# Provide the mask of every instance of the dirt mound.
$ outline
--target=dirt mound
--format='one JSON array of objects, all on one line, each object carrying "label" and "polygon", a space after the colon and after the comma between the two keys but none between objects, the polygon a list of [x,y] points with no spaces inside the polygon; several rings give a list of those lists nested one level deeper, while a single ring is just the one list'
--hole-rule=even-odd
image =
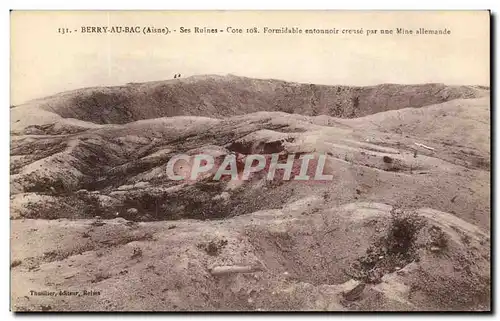
[{"label": "dirt mound", "polygon": [[23,121],[23,109],[39,108],[47,112],[54,113],[64,118],[71,118],[98,124],[122,124],[138,120],[185,115],[212,117],[216,118],[240,115],[261,111],[279,111],[313,116],[324,115],[346,118],[350,118],[368,115],[384,111],[409,107],[420,107],[460,98],[475,98],[490,94],[486,90],[469,86],[447,86],[443,84],[406,85],[387,84],[367,87],[333,86],[294,83],[269,79],[256,79],[232,76],[197,76],[189,78],[112,87],[89,88],[67,92],[11,108],[13,122]]},{"label": "dirt mound", "polygon": [[[323,119],[283,113],[260,112],[221,120],[195,117],[178,117],[139,121],[125,125],[91,128],[73,133],[14,136],[11,153],[11,185],[13,194],[36,193],[54,197],[55,202],[40,204],[30,198],[17,197],[13,200],[22,204],[14,206],[13,217],[38,218],[75,217],[88,218],[94,215],[110,218],[120,216],[139,221],[191,218],[223,218],[281,206],[286,199],[314,193],[327,195],[334,204],[358,200],[401,202],[407,206],[426,206],[452,213],[486,228],[489,223],[489,168],[479,167],[459,150],[471,150],[484,159],[489,160],[489,149],[483,148],[479,153],[477,141],[464,139],[459,146],[453,144],[436,129],[432,137],[445,137],[441,141],[427,137],[417,131],[401,134],[390,130],[401,127],[380,121],[381,131],[369,128],[370,118],[365,118],[366,128],[357,120]],[[166,166],[169,158],[181,153],[193,155],[200,152],[213,153],[219,157],[233,153],[243,162],[247,154],[254,153],[263,154],[269,162],[272,153],[279,153],[281,163],[294,154],[296,168],[300,168],[300,154],[311,153],[326,155],[325,173],[335,175],[332,183],[298,182],[293,180],[287,181],[269,181],[262,175],[237,186],[227,185],[225,181],[180,185],[166,176]],[[476,132],[485,132],[490,125],[471,119],[463,120],[468,124],[474,124]],[[434,151],[417,146],[416,142],[431,146]],[[220,202],[218,195],[224,192],[228,201]],[[408,119],[417,123],[422,119],[414,116]],[[460,117],[455,117],[455,126],[460,127]],[[424,112],[436,107],[421,107]],[[48,131],[57,126],[44,126]],[[461,103],[455,108],[466,109]],[[129,213],[130,207],[138,211]],[[95,205],[84,208],[86,203]],[[447,107],[450,114],[454,109]]]},{"label": "dirt mound", "polygon": [[[489,98],[456,99],[428,107],[424,104],[484,94],[483,89],[464,87],[382,85],[362,88],[319,86],[231,77],[199,77],[113,88],[88,89],[66,93],[11,109],[13,129],[11,140],[12,308],[17,311],[129,310],[488,310],[490,289],[490,191]],[[236,158],[237,178],[214,180],[214,172],[181,182],[167,177],[167,162],[177,154],[186,154],[189,158],[180,170],[189,171],[194,156],[201,153],[212,155],[217,163],[227,155]],[[268,161],[276,154],[280,163],[292,158],[291,180],[284,180],[282,171],[272,179],[267,179],[266,173],[252,173],[247,181],[240,178],[242,165],[250,154],[260,154]],[[356,104],[366,114],[387,109],[399,109],[351,119],[326,116],[307,116],[327,110],[331,99],[352,103],[353,94],[360,98]],[[325,156],[324,174],[332,175],[332,180],[294,180],[300,168],[300,156],[306,154]],[[339,107],[338,117],[351,117],[352,105]],[[145,119],[175,113],[224,117],[181,116]],[[28,289],[58,292],[57,296],[31,294]],[[317,104],[303,99],[314,90],[320,98]]]},{"label": "dirt mound", "polygon": [[[334,208],[326,207],[321,199],[310,197],[287,204],[281,209],[261,211],[222,221],[209,222],[193,221],[136,223],[121,219],[108,220],[52,221],[17,220],[13,222],[13,238],[22,237],[26,242],[40,245],[36,247],[13,241],[12,305],[15,311],[125,310],[185,311],[190,310],[240,310],[263,311],[296,310],[489,310],[489,239],[486,233],[449,214],[428,209],[394,209],[387,205],[374,203],[353,203]],[[352,267],[375,252],[379,253],[369,271],[376,270],[379,277],[367,281],[363,276],[352,276]],[[29,280],[30,288],[57,292],[57,297],[30,295],[23,285]],[[409,238],[397,236],[402,226],[416,231]],[[77,292],[78,299],[69,298],[60,289]],[[402,216],[396,218],[390,213],[399,210]],[[411,243],[399,242],[403,239],[411,239]],[[397,253],[409,254],[398,258]],[[383,246],[394,245],[386,251]]]}]

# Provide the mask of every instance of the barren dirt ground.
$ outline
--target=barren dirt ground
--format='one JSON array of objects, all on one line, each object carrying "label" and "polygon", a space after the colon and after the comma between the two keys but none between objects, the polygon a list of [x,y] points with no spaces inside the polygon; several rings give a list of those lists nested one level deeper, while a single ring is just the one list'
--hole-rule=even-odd
[{"label": "barren dirt ground", "polygon": [[[161,311],[228,310],[270,311],[283,310],[490,310],[490,104],[488,87],[425,85],[383,85],[371,87],[322,86],[237,77],[202,76],[178,80],[104,88],[90,88],[56,95],[11,108],[11,302],[13,311]],[[165,175],[167,160],[179,153],[194,155],[201,152],[219,156],[234,154],[243,159],[250,154],[305,154],[326,155],[325,172],[334,176],[332,181],[269,181],[256,173],[247,181],[212,181],[210,176],[194,181],[172,181]]]}]

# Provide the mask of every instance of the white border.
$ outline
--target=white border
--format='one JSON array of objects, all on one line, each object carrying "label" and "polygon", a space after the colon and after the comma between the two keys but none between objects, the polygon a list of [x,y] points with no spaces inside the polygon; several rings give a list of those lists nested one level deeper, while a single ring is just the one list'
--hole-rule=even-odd
[{"label": "white border", "polygon": [[[274,2],[267,0],[239,1],[229,0],[195,1],[181,0],[176,2],[154,1],[150,0],[130,1],[121,0],[117,1],[93,0],[80,1],[76,3],[62,0],[43,1],[30,0],[32,1],[2,1],[0,14],[1,20],[2,54],[1,65],[1,101],[3,105],[0,109],[0,127],[3,132],[0,140],[2,156],[0,166],[1,205],[4,223],[0,225],[4,246],[0,247],[2,261],[0,265],[2,278],[0,278],[0,301],[1,305],[0,320],[11,320],[15,317],[9,310],[10,305],[9,272],[9,223],[7,225],[9,204],[9,186],[8,157],[10,153],[9,88],[10,81],[9,62],[10,53],[8,44],[10,35],[9,26],[9,9],[26,9],[49,10],[53,9],[75,10],[79,9],[90,10],[95,9],[106,10],[155,10],[168,9],[173,10],[192,9],[211,9],[238,10],[251,9],[284,10],[314,9],[329,10],[333,9],[348,10],[368,10],[372,9],[385,10],[414,10],[418,9],[431,10],[441,9],[445,10],[490,9],[497,15],[500,1],[496,0],[454,1],[421,0],[417,1],[390,1],[386,0],[372,1],[348,0],[350,1],[336,2],[315,0]],[[154,315],[128,315],[127,318],[134,319],[142,319]],[[274,317],[287,318],[289,315],[261,315],[262,319]],[[499,221],[497,217],[493,230],[498,230]],[[62,319],[70,319],[71,315],[58,315]],[[91,319],[92,314],[78,317],[84,319]],[[44,315],[30,316],[35,319],[43,319]],[[180,315],[176,316],[170,314],[169,318],[180,318],[185,316]],[[495,31],[495,43],[498,42],[498,31]],[[433,318],[436,316],[429,316],[419,315],[420,318]],[[312,318],[314,315],[300,315],[304,318]],[[408,318],[408,316],[396,315],[398,319]],[[499,142],[498,129],[494,141]],[[494,92],[498,93],[498,83],[496,83]],[[236,315],[225,316],[233,319],[239,316]],[[499,279],[495,277],[495,289]],[[496,214],[498,209],[495,203],[494,209]],[[215,319],[222,316],[210,316]],[[365,317],[374,318],[373,314]],[[494,72],[498,72],[498,64]],[[496,241],[494,249],[498,249]],[[121,317],[112,315],[106,317]],[[454,315],[459,318],[467,317]],[[494,196],[498,196],[497,190]],[[328,317],[324,313],[322,317]],[[363,317],[358,315],[354,318]]]}]

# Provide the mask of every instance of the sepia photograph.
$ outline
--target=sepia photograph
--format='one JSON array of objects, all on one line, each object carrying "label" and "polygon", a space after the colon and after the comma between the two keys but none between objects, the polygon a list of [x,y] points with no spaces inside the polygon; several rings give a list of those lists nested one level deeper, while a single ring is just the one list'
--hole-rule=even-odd
[{"label": "sepia photograph", "polygon": [[202,311],[279,312],[308,311],[351,312],[491,312],[491,167],[490,10],[474,11],[46,11],[12,10],[10,16],[10,308],[14,312],[198,312]]}]

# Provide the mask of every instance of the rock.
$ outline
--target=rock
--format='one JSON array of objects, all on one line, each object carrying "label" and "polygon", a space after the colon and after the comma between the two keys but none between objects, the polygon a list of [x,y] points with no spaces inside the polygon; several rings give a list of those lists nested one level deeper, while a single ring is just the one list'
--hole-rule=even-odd
[{"label": "rock", "polygon": [[100,216],[95,216],[95,221],[94,221],[90,224],[93,226],[101,226],[105,225],[105,222],[103,222]]},{"label": "rock", "polygon": [[148,186],[149,186],[149,182],[146,182],[142,181],[140,182],[136,182],[138,183],[134,184],[134,188],[144,188]]},{"label": "rock", "polygon": [[13,260],[11,263],[11,268],[18,266],[22,264],[22,261],[20,260]]},{"label": "rock", "polygon": [[441,249],[439,247],[433,246],[430,248],[431,253],[432,252],[439,252]]},{"label": "rock", "polygon": [[124,196],[126,193],[124,191],[120,191],[116,190],[118,191],[113,191],[108,194],[111,196],[115,197],[119,196],[117,197]]},{"label": "rock", "polygon": [[135,208],[131,208],[127,209],[127,214],[131,215],[135,215],[138,214],[138,210]]},{"label": "rock", "polygon": [[114,222],[121,224],[127,224],[129,221],[124,218],[120,217],[119,217],[115,219],[114,218]]},{"label": "rock", "polygon": [[352,289],[348,291],[343,292],[342,294],[344,299],[348,301],[354,301],[360,298],[365,288],[366,284],[362,282],[360,283]]},{"label": "rock", "polygon": [[119,191],[125,191],[133,189],[135,187],[132,185],[124,185],[120,186],[116,189]]},{"label": "rock", "polygon": [[230,194],[227,192],[223,192],[219,195],[217,195],[212,198],[212,200],[217,200],[228,201],[230,198]]}]

